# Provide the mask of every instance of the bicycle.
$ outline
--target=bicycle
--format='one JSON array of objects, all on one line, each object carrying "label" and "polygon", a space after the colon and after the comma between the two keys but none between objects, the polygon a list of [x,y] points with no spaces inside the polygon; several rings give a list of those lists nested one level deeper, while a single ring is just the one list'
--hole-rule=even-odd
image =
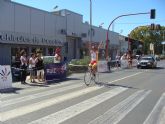
[{"label": "bicycle", "polygon": [[99,73],[96,71],[94,75],[92,67],[89,66],[87,71],[85,72],[84,79],[85,84],[88,86],[93,82],[95,83],[95,84],[99,82]]}]

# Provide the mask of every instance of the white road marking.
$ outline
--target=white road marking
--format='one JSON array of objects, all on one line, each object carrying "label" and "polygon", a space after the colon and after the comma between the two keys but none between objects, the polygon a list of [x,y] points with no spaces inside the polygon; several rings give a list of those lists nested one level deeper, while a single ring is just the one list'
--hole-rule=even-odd
[{"label": "white road marking", "polygon": [[80,90],[73,92],[60,96],[56,97],[46,100],[44,100],[40,102],[36,103],[21,107],[8,111],[4,112],[1,112],[0,115],[2,117],[0,121],[4,121],[20,116],[27,114],[31,112],[33,112],[44,108],[53,105],[63,102],[70,99],[75,98],[79,96],[84,95],[91,92],[101,89],[103,87],[98,87],[94,86],[96,87],[89,87],[85,89]]},{"label": "white road marking", "polygon": [[16,91],[16,93],[14,94],[1,94],[2,101],[4,97],[6,100],[8,97],[15,96],[19,94],[22,94],[31,93],[31,91],[35,91],[33,90],[40,92],[41,90],[41,92],[45,89],[49,90],[50,89],[54,87],[58,87],[57,88],[61,86],[64,86],[69,84],[69,85],[73,84],[77,84],[74,82],[69,82],[71,81],[67,82],[61,84],[61,83],[57,85],[51,85],[48,87],[39,87],[31,88],[29,85],[30,88],[25,89]]},{"label": "white road marking", "polygon": [[148,95],[151,91],[139,90],[141,91],[138,91],[123,101],[112,108],[108,111],[106,112],[102,115],[90,122],[88,123],[91,124],[116,124],[120,121],[131,111]]},{"label": "white road marking", "polygon": [[119,79],[109,82],[108,83],[108,84],[116,82],[122,80],[135,76],[140,74],[144,72],[140,72],[133,74]]},{"label": "white road marking", "polygon": [[[89,87],[85,89],[80,90],[76,92],[68,93],[68,94],[57,97],[51,98],[53,99],[46,100],[40,101],[42,102],[35,103],[25,106],[14,109],[9,111],[3,112],[0,113],[0,121],[6,121],[14,118],[20,116],[22,116],[29,113],[45,108],[55,104],[57,104],[61,102],[63,102],[70,99],[75,98],[79,96],[84,95],[86,94],[100,89],[104,87],[103,86],[99,87],[98,88],[96,84],[96,87]],[[114,80],[108,83],[111,83],[126,79],[137,75],[142,73],[143,72],[139,72],[134,74],[115,80]]]},{"label": "white road marking", "polygon": [[4,101],[2,101],[1,106],[2,107],[4,107],[18,103],[24,102],[30,100],[31,100],[42,97],[58,93],[62,92],[76,88],[78,88],[82,86],[81,84],[76,84],[78,85],[71,85],[57,89],[55,90],[56,89],[45,91],[46,92],[35,93],[37,94],[32,94],[25,96],[17,98]]},{"label": "white road marking", "polygon": [[157,103],[150,114],[147,118],[143,124],[164,124],[165,122],[165,93],[163,94],[162,95]]},{"label": "white road marking", "polygon": [[55,113],[47,116],[38,120],[32,122],[29,124],[58,124],[65,121],[66,120],[75,116],[95,106],[115,96],[127,90],[129,88],[125,88],[119,87],[120,88],[116,88],[109,91],[101,94],[92,98],[89,99],[77,104],[62,110]]}]

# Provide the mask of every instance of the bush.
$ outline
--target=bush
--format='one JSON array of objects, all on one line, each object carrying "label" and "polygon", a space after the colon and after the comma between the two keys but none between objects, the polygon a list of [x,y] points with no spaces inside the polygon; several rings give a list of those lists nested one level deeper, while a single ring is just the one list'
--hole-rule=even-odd
[{"label": "bush", "polygon": [[69,63],[68,67],[68,71],[73,72],[84,72],[88,69],[88,65],[90,61],[90,57],[89,56],[85,56],[83,59],[79,59],[79,60],[74,59]]},{"label": "bush", "polygon": [[90,61],[90,57],[88,56],[86,56],[82,59],[78,59],[80,60],[73,59],[69,64],[78,65],[88,65]]}]

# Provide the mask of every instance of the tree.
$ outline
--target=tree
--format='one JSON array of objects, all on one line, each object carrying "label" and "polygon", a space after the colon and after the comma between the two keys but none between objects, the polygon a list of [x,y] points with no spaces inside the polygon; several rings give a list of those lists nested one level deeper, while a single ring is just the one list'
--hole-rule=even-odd
[{"label": "tree", "polygon": [[137,27],[131,31],[129,35],[130,37],[130,38],[144,42],[143,43],[143,52],[146,54],[150,53],[149,46],[150,43],[153,43],[154,45],[155,54],[161,54],[162,51],[162,47],[161,43],[164,39],[165,40],[164,38],[163,40],[163,34],[165,39],[165,27],[163,26],[161,26],[159,30],[151,30],[150,26],[140,26],[138,27]]}]

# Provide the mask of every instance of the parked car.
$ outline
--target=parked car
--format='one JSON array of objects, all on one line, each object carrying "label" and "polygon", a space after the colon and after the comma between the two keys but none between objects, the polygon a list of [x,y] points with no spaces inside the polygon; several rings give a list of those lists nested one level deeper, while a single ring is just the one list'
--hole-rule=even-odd
[{"label": "parked car", "polygon": [[154,56],[143,56],[145,57],[140,57],[142,58],[138,61],[137,68],[156,68],[157,66],[157,61]]}]

